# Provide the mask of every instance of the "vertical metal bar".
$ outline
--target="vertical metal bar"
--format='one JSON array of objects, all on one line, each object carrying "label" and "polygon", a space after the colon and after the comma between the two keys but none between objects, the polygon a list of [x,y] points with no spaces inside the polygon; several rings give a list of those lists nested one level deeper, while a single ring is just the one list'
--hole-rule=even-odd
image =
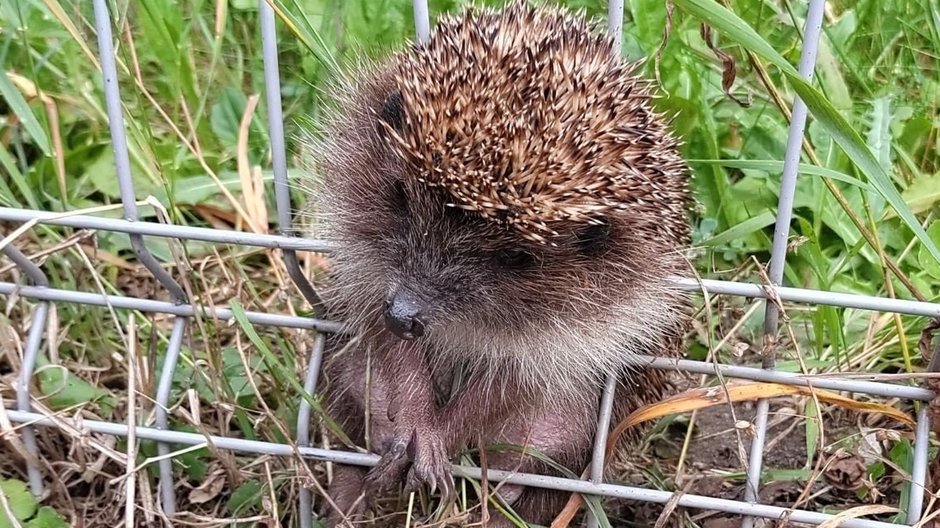
[{"label": "vertical metal bar", "polygon": [[[119,91],[112,39],[110,15],[105,0],[94,0],[95,23],[98,39],[99,56],[101,63],[106,104],[116,169],[125,216],[127,221],[137,221],[138,214],[132,179]],[[132,249],[140,261],[171,294],[175,301],[182,303],[186,301],[186,296],[183,290],[163,268],[146,248],[141,235],[129,235]]]},{"label": "vertical metal bar", "polygon": [[[798,95],[794,100],[785,156],[769,270],[769,279],[773,285],[782,285],[789,232],[803,136],[808,110],[804,103]],[[752,442],[747,472],[746,502],[757,503],[763,453],[765,444],[769,404],[768,400],[759,400],[755,422],[755,435]],[[800,75],[808,80],[812,79],[821,27],[825,0],[811,0],[806,18],[799,70]],[[761,366],[766,369],[773,369],[775,364],[775,345],[779,322],[779,309],[772,301],[766,301],[764,329],[764,353]],[[752,528],[754,520],[747,516],[742,524],[742,528]]]},{"label": "vertical metal bar", "polygon": [[[616,379],[609,375],[604,388],[598,418],[590,470],[590,481],[596,483],[602,483],[604,474],[605,450],[609,433],[613,400],[616,388]],[[598,527],[598,519],[589,511],[587,526],[593,528]]]},{"label": "vertical metal bar", "polygon": [[[105,0],[94,0],[94,10],[99,52],[103,78],[106,104],[117,176],[126,220],[132,222],[138,221],[138,214],[125,132],[112,38],[110,14]],[[156,397],[157,428],[168,429],[167,408],[172,377],[179,354],[187,319],[176,318],[162,369]],[[168,290],[176,303],[181,304],[188,302],[183,289],[160,264],[147,248],[141,235],[129,234],[131,246],[138,259],[164,288]],[[168,457],[159,461],[162,504],[163,511],[168,515],[175,513],[175,495],[172,477],[172,462]],[[169,445],[160,442],[158,449],[161,455],[169,454]]]},{"label": "vertical metal bar", "polygon": [[[266,0],[259,0],[260,24],[262,44],[265,90],[269,129],[271,144],[275,196],[279,227],[282,235],[293,235],[292,229],[290,191],[287,176],[286,151],[285,146],[279,76],[279,66],[275,26],[275,13]],[[296,254],[293,250],[283,249],[283,254],[286,268],[289,276],[305,298],[318,314],[322,313],[322,302],[300,266]]]},{"label": "vertical metal bar", "polygon": [[613,41],[615,51],[619,54],[622,46],[622,33],[624,10],[624,0],[608,0],[608,27],[610,36]]},{"label": "vertical metal bar", "polygon": [[[31,411],[29,391],[30,382],[32,377],[47,321],[50,302],[42,301],[34,309],[16,389],[17,410],[27,412]],[[18,268],[22,270],[34,285],[41,287],[49,287],[49,281],[41,269],[10,243],[3,248],[3,252]],[[28,478],[32,494],[39,497],[43,492],[43,487],[42,473],[30,459],[27,463]],[[22,440],[27,452],[38,460],[39,452],[34,427],[28,426],[23,428],[22,435]]]},{"label": "vertical metal bar", "polygon": [[422,43],[427,41],[430,37],[430,20],[427,0],[413,0],[413,11],[415,22],[416,34],[418,42]]},{"label": "vertical metal bar", "polygon": [[[279,65],[274,12],[266,0],[259,0],[265,91],[275,185],[275,196],[279,227],[282,235],[292,235],[290,191],[287,176],[286,152],[283,125],[283,118],[279,76]],[[296,254],[293,250],[283,249],[283,253],[288,275],[317,313],[322,313],[322,301],[300,267]],[[304,388],[311,395],[315,387],[319,371],[324,339],[322,335],[317,333],[308,368]],[[297,430],[297,440],[300,447],[309,445],[310,406],[305,398],[299,403]],[[313,497],[309,489],[302,487],[299,494],[299,508],[300,524],[302,528],[311,528],[313,519]]]},{"label": "vertical metal bar", "polygon": [[[167,404],[172,386],[173,375],[179,356],[187,319],[180,317],[174,318],[174,324],[168,344],[156,394],[155,420],[157,429],[169,430]],[[175,512],[175,495],[172,472],[172,459],[164,458],[159,461],[161,495],[163,511],[170,516]],[[158,443],[158,453],[163,458],[170,453],[170,446],[165,443]]]},{"label": "vertical metal bar", "polygon": [[918,412],[914,448],[914,457],[912,471],[912,478],[906,522],[910,525],[916,524],[920,519],[922,512],[928,461],[930,422],[927,404],[922,404]]},{"label": "vertical metal bar", "polygon": [[[601,483],[603,479],[605,460],[605,451],[610,425],[613,401],[617,380],[615,376],[608,375],[605,382],[600,405],[590,470],[590,477],[592,482]],[[614,45],[614,52],[619,54],[621,46],[624,0],[608,0],[608,29],[609,35]],[[598,520],[590,511],[587,516],[587,528],[597,528]]]},{"label": "vertical metal bar", "polygon": [[[325,340],[324,334],[317,333],[310,356],[304,384],[304,391],[313,398],[316,389]],[[298,410],[297,427],[297,446],[306,447],[310,446],[310,421],[311,407],[307,399],[301,399]],[[313,495],[307,487],[301,487],[299,495],[299,504],[300,524],[301,528],[312,528],[313,514]],[[301,459],[298,463],[307,463]]]}]

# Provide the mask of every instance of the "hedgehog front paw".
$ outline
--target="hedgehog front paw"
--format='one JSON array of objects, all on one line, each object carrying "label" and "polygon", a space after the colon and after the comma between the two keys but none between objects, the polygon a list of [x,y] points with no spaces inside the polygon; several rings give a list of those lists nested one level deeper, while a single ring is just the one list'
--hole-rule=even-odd
[{"label": "hedgehog front paw", "polygon": [[432,494],[439,488],[444,497],[449,497],[455,488],[451,468],[451,457],[447,449],[447,444],[443,435],[439,429],[428,427],[414,430],[407,450],[408,456],[412,463],[406,482],[406,490],[415,491],[424,484],[429,485]]},{"label": "hedgehog front paw", "polygon": [[366,475],[364,479],[364,486],[368,495],[393,489],[400,485],[406,471],[411,463],[407,453],[410,440],[410,435],[397,435],[386,447],[385,453],[381,457],[377,465],[372,468]]}]

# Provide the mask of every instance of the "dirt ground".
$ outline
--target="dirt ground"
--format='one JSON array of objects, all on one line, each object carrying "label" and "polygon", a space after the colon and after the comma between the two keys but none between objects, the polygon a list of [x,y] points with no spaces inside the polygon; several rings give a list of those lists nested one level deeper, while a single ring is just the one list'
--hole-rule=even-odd
[{"label": "dirt ground", "polygon": [[[824,415],[823,434],[826,447],[808,465],[805,419],[794,405],[799,402],[783,400],[772,403],[763,462],[765,477],[758,494],[762,504],[816,511],[836,512],[871,503],[896,505],[900,497],[899,475],[882,477],[877,483],[870,480],[866,456],[875,456],[871,449],[860,448],[859,424],[863,420],[855,413],[834,409]],[[734,417],[727,405],[706,409],[695,414],[693,433],[689,442],[681,476],[676,476],[676,468],[688,427],[688,420],[672,423],[663,433],[653,435],[647,452],[630,461],[623,470],[625,483],[650,488],[649,472],[636,472],[641,465],[658,467],[684,493],[727,499],[742,500],[745,493],[744,468],[750,452],[752,435],[744,424],[753,422],[756,403],[734,404]],[[742,517],[714,511],[668,508],[667,518],[662,518],[665,508],[660,505],[608,501],[613,526],[689,526],[689,520],[704,528],[733,528],[741,525]],[[755,526],[812,526],[793,522],[785,524],[759,520]],[[890,436],[875,423],[865,438]],[[880,520],[891,521],[890,516],[881,516]]]}]

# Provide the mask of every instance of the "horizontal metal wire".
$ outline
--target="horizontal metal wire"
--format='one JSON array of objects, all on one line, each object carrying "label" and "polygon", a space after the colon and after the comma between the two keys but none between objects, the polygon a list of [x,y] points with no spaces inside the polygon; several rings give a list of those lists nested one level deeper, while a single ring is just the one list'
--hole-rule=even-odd
[{"label": "horizontal metal wire", "polygon": [[712,375],[719,373],[725,377],[736,378],[829,390],[853,392],[891,398],[897,398],[921,401],[930,401],[935,397],[934,393],[926,388],[846,378],[852,376],[871,373],[855,373],[841,372],[828,375],[804,375],[793,373],[759,368],[689,360],[680,360],[658,357],[644,356],[637,360],[637,364],[664,370],[676,370],[695,374]]},{"label": "horizontal metal wire", "polygon": [[[81,215],[62,218],[61,213],[52,213],[22,209],[0,207],[0,220],[27,222],[35,219],[47,224],[126,233],[136,233],[178,239],[273,248],[287,248],[297,250],[328,253],[337,246],[334,242],[320,239],[307,239],[232,231],[145,222],[130,222],[123,220]],[[769,290],[782,301],[843,307],[914,315],[935,318],[940,317],[940,303],[934,303],[792,287],[774,287],[759,284],[708,279],[677,278],[673,279],[676,287],[692,292],[704,290],[710,294],[731,295],[754,298],[767,298]]]},{"label": "horizontal metal wire", "polygon": [[[934,396],[933,392],[924,388],[854,379],[816,376],[804,376],[799,374],[741,366],[647,356],[639,356],[635,363],[665,370],[678,370],[706,375],[718,372],[727,377],[802,386],[810,386],[821,389],[855,392],[879,396],[924,401],[930,401]],[[233,318],[231,310],[225,308],[174,304],[170,302],[122,296],[77,292],[70,290],[25,286],[0,282],[0,294],[5,295],[17,294],[23,297],[46,301],[65,302],[120,309],[128,309],[184,316],[190,316],[196,313],[225,321]],[[254,324],[330,332],[342,332],[342,323],[296,316],[251,311],[246,313],[248,320]],[[856,373],[839,373],[844,376]]]},{"label": "horizontal metal wire", "polygon": [[23,222],[36,221],[43,224],[144,235],[236,245],[273,248],[317,252],[327,252],[335,246],[327,241],[275,235],[258,234],[228,230],[195,227],[139,221],[129,221],[121,219],[100,217],[87,215],[65,215],[61,213],[14,208],[0,207],[0,220]]},{"label": "horizontal metal wire", "polygon": [[[210,444],[219,449],[276,456],[299,456],[303,458],[360,466],[374,466],[379,460],[378,455],[265,442],[143,427],[134,427],[136,438],[185,445]],[[486,476],[487,481],[513,484],[664,504],[675,496],[671,492],[611,484],[597,484],[587,481],[534,474],[492,470],[488,470]],[[718,511],[740,515],[751,515],[772,519],[788,518],[792,521],[817,525],[835,517],[829,514],[771,506],[683,493],[676,503],[682,507]],[[11,422],[113,435],[126,436],[129,428],[122,424],[82,419],[79,423],[67,418],[54,418],[37,413],[9,410],[7,414]],[[897,528],[897,524],[861,519],[848,519],[839,525],[848,528]],[[478,480],[482,478],[481,469],[454,465],[453,472],[456,476]]]},{"label": "horizontal metal wire", "polygon": [[[188,304],[179,286],[148,252],[141,237],[150,236],[227,244],[282,249],[292,281],[315,307],[319,300],[297,263],[294,251],[328,252],[336,246],[329,241],[247,233],[137,221],[137,210],[124,137],[123,123],[110,32],[110,20],[103,0],[95,0],[100,55],[103,59],[106,99],[126,220],[0,207],[0,220],[46,224],[127,233],[135,252],[156,279],[170,292],[177,302],[172,302],[53,289],[41,282],[33,287],[0,282],[0,294],[17,295],[42,301],[34,314],[43,318],[49,302],[65,302],[169,314],[183,318],[198,315],[225,320],[233,318],[231,310]],[[940,304],[814,290],[712,280],[674,279],[674,285],[683,290],[899,313],[940,318]],[[642,356],[638,361],[650,367],[755,380],[924,401],[932,400],[933,392],[923,388],[854,379],[812,376],[746,367]],[[160,454],[168,454],[167,442],[194,445],[210,441],[219,448],[286,456],[298,453],[303,457],[357,465],[373,466],[378,459],[373,455],[200,435],[166,430],[165,402],[175,363],[165,362],[156,401],[165,414],[158,413],[158,428],[135,428],[138,437],[160,441]],[[284,148],[273,12],[264,0],[260,0],[266,97],[271,134],[278,223],[285,232],[292,233]],[[758,431],[747,473],[751,485],[745,502],[685,494],[678,499],[678,506],[721,511],[729,513],[818,524],[834,518],[830,515],[756,504],[767,402],[761,402]],[[489,480],[652,502],[663,504],[674,497],[668,492],[600,483],[601,449],[594,450],[592,482],[537,475],[489,471]],[[785,173],[778,213],[770,276],[774,284],[781,283],[790,210],[789,199],[794,188],[805,107],[795,109],[789,138]],[[912,523],[919,517],[926,468],[928,423],[925,406],[918,413],[912,489],[907,520]],[[329,332],[342,331],[342,325],[337,322],[267,313],[247,312],[251,323]],[[164,512],[173,513],[175,501],[169,457],[161,461]],[[430,28],[427,0],[413,0],[418,41],[427,41]],[[19,406],[6,412],[14,422],[54,426],[54,421]],[[124,436],[129,431],[125,425],[94,421],[82,421],[84,430]],[[318,334],[304,386],[309,393],[315,386],[323,337]],[[623,1],[609,1],[610,31],[619,48]],[[815,39],[808,36],[818,28],[808,22],[803,57],[799,71],[805,75],[811,70]],[[185,319],[176,319],[168,357],[179,351]],[[851,527],[884,527],[901,525],[849,518],[840,525]],[[775,334],[776,305],[770,301],[765,320],[768,336]],[[33,354],[41,341],[42,325],[34,325],[29,335]],[[455,466],[455,474],[480,479],[480,469]],[[313,497],[301,495],[300,515],[310,517]],[[37,267],[14,257],[14,264],[33,276]],[[298,422],[301,428],[310,409],[301,405]],[[610,410],[603,410],[599,422],[604,429]],[[30,380],[32,368],[24,368],[20,377]],[[813,0],[813,9],[820,10],[824,0]],[[25,427],[23,436],[29,441],[31,428]],[[304,428],[297,440],[307,442]],[[598,435],[597,447],[602,447],[603,435]],[[30,464],[31,477],[39,475]],[[300,520],[306,526],[310,518]]]},{"label": "horizontal metal wire", "polygon": [[[131,297],[80,292],[69,290],[16,285],[12,283],[0,282],[0,294],[5,295],[17,294],[25,298],[125,309],[139,310],[143,312],[160,313],[187,317],[198,313],[204,316],[226,321],[233,318],[232,310],[226,308],[184,304]],[[335,333],[342,331],[342,323],[311,318],[250,311],[245,312],[249,321],[255,324],[304,329]]]}]

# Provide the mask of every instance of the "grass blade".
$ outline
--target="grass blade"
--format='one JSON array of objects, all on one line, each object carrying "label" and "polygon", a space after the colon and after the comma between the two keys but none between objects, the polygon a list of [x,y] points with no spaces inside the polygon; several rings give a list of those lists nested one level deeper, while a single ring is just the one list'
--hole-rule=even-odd
[{"label": "grass blade", "polygon": [[[735,168],[747,170],[761,170],[769,173],[782,172],[784,164],[784,161],[772,160],[709,160],[693,159],[688,161],[691,163],[714,164],[731,168]],[[873,191],[875,190],[872,186],[865,182],[845,173],[823,167],[819,167],[811,164],[801,163],[798,170],[800,174],[818,176],[840,181],[854,186]]]},{"label": "grass blade", "polygon": [[51,150],[48,137],[40,122],[20,92],[14,87],[5,71],[0,77],[0,96],[5,99],[13,112],[23,124],[27,132],[34,142],[47,157],[51,154]]},{"label": "grass blade", "polygon": [[314,411],[322,418],[329,429],[344,443],[349,446],[355,445],[322,407],[320,399],[307,393],[301,385],[296,374],[280,361],[258,334],[249,320],[240,302],[234,299],[230,301],[229,306],[239,326],[259,352],[270,371],[276,374],[285,382],[299,395],[309,403]]},{"label": "grass blade", "polygon": [[775,216],[773,212],[766,210],[758,215],[750,218],[708,239],[702,242],[702,246],[719,246],[735,240],[740,239],[752,233],[775,223]]},{"label": "grass blade", "polygon": [[818,123],[823,127],[864,175],[869,183],[888,201],[897,214],[926,248],[933,258],[940,262],[940,249],[930,238],[907,206],[885,170],[854,128],[819,91],[799,75],[798,71],[781,56],[772,46],[744,21],[728,9],[711,0],[674,0],[675,4],[722,32],[725,36],[768,60],[781,70],[793,88],[805,103]]}]

